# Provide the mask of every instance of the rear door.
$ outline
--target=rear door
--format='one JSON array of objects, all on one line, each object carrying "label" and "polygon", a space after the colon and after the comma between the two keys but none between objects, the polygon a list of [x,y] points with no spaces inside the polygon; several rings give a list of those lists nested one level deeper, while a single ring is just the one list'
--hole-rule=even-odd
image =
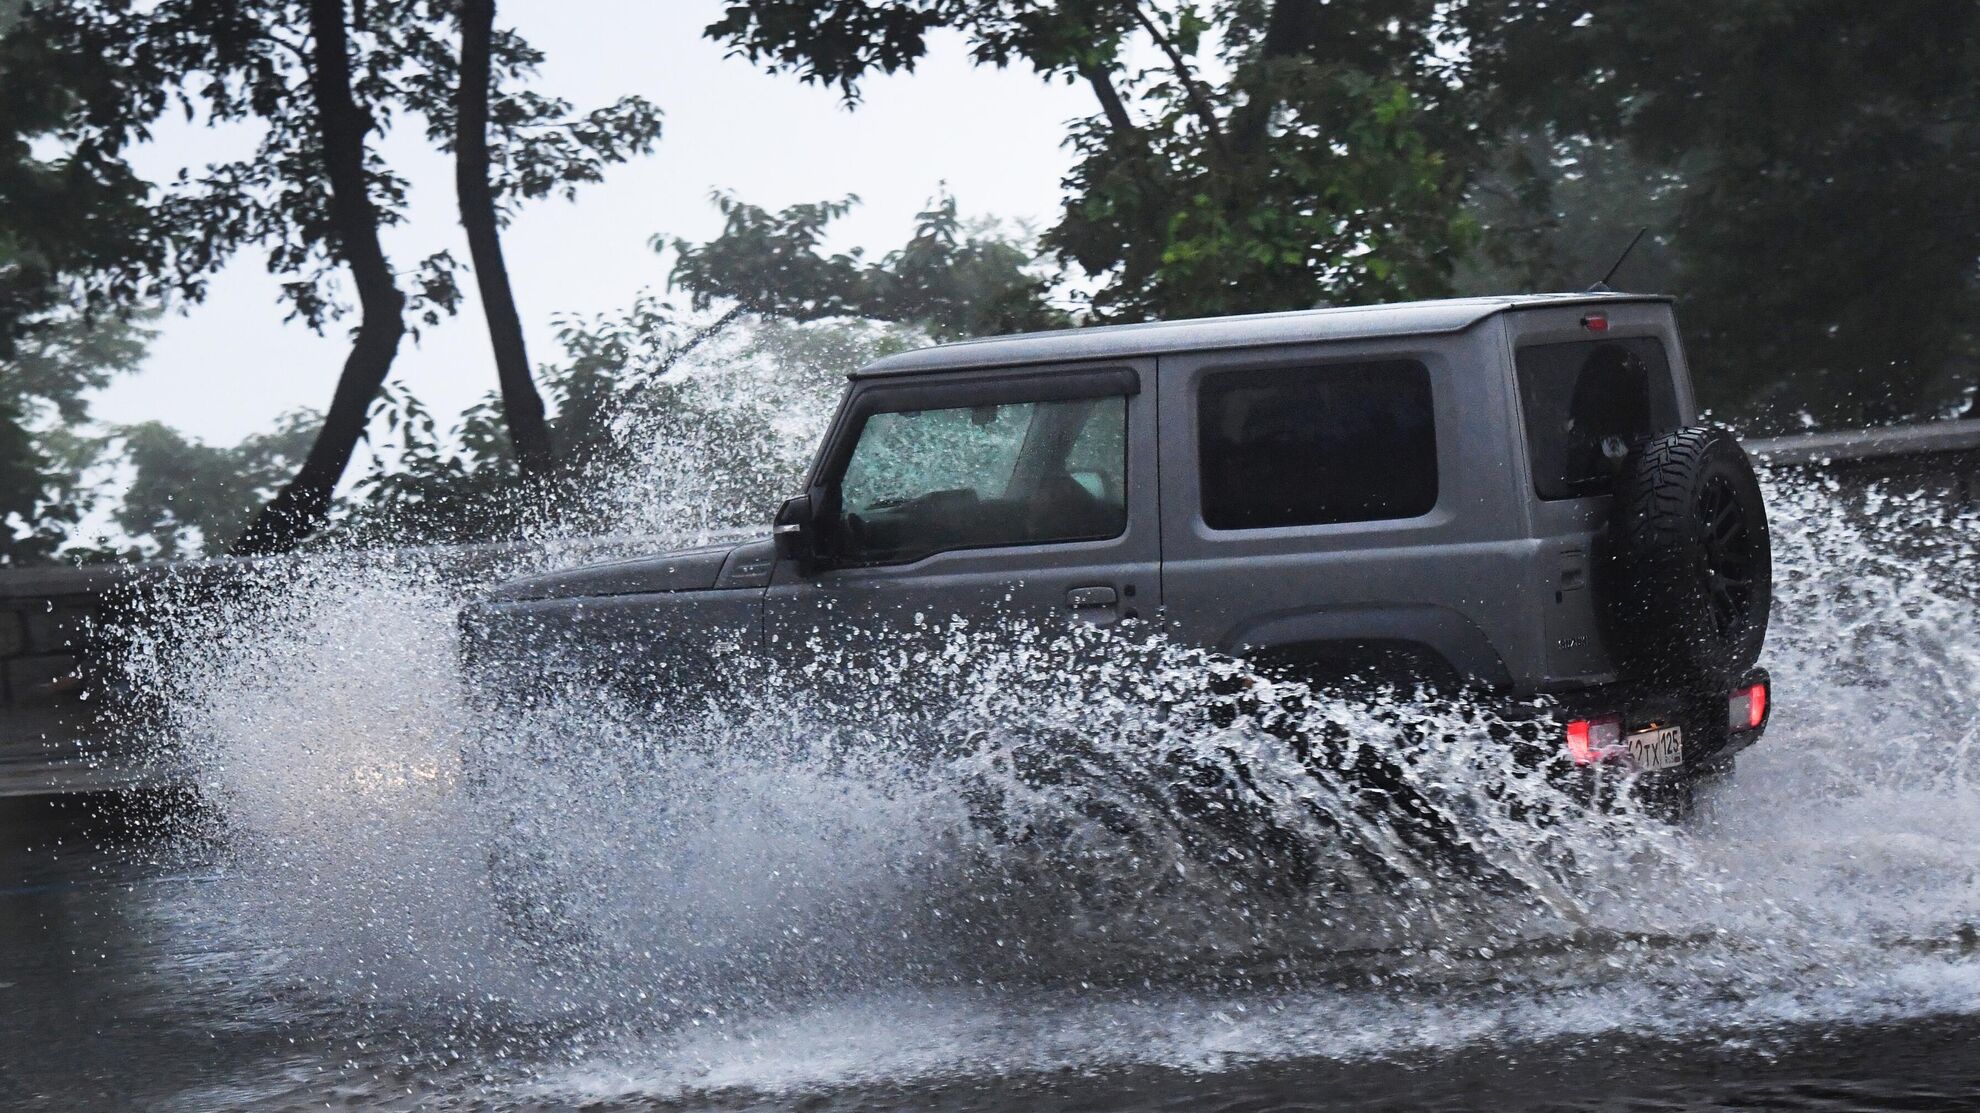
[{"label": "rear door", "polygon": [[892,682],[901,665],[932,646],[1006,637],[1014,626],[1061,630],[1071,623],[1107,625],[1151,615],[1160,604],[1155,419],[1152,360],[1048,368],[958,372],[858,380],[810,479],[823,518],[818,531],[825,558],[807,573],[780,559],[766,598],[765,634],[771,656],[861,686]]},{"label": "rear door", "polygon": [[1609,519],[1615,467],[1634,443],[1696,422],[1696,409],[1669,305],[1654,301],[1627,301],[1604,304],[1522,309],[1505,314],[1527,473],[1523,484],[1538,550],[1532,594],[1543,601],[1542,687],[1573,685],[1612,679],[1615,666],[1601,639],[1593,570],[1597,538]]},{"label": "rear door", "polygon": [[1526,638],[1530,601],[1505,588],[1523,582],[1528,563],[1510,432],[1514,418],[1505,390],[1492,378],[1503,370],[1502,337],[1490,318],[1464,332],[1179,354],[1162,358],[1164,592],[1172,627],[1183,638],[1236,653],[1286,657],[1312,675],[1361,675],[1371,667],[1417,675],[1451,671],[1499,686],[1523,682],[1499,648]]}]

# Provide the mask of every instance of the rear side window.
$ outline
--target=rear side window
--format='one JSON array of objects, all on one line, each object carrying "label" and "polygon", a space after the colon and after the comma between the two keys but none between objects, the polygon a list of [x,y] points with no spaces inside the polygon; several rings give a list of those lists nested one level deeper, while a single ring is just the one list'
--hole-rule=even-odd
[{"label": "rear side window", "polygon": [[1203,518],[1211,529],[1236,530],[1411,518],[1429,512],[1437,502],[1438,480],[1430,376],[1421,362],[1399,360],[1215,373],[1203,379],[1199,401],[1199,444]]},{"label": "rear side window", "polygon": [[1668,358],[1660,341],[1654,338],[1628,338],[1528,346],[1518,350],[1515,362],[1537,495],[1549,501],[1609,494],[1617,464],[1635,442],[1678,425],[1677,401]]}]

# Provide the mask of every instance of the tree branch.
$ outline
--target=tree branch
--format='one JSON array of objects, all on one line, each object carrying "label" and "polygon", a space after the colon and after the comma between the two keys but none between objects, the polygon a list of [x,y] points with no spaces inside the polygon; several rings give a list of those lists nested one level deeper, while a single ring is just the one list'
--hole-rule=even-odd
[{"label": "tree branch", "polygon": [[271,42],[289,51],[304,66],[306,73],[313,64],[309,49],[305,42],[294,42],[272,32],[268,32],[265,37]]},{"label": "tree branch", "polygon": [[1212,145],[1222,154],[1228,154],[1223,127],[1193,75],[1186,59],[1171,38],[1165,34],[1148,15],[1140,2],[1131,6],[1136,20],[1169,59],[1193,111],[1201,122]]},{"label": "tree branch", "polygon": [[1129,113],[1108,70],[1102,67],[1082,62],[1078,71],[1087,81],[1092,88],[1111,127],[1122,136],[1138,134],[1139,130]]}]

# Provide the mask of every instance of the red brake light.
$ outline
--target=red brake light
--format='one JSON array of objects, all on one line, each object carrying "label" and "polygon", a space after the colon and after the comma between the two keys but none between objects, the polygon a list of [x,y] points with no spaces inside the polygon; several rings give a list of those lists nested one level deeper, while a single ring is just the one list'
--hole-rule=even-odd
[{"label": "red brake light", "polygon": [[1584,765],[1607,759],[1620,753],[1621,721],[1619,717],[1611,716],[1592,720],[1574,720],[1566,724],[1565,733],[1569,753],[1574,763]]},{"label": "red brake light", "polygon": [[1767,685],[1763,683],[1736,690],[1728,698],[1728,727],[1734,731],[1757,729],[1765,722],[1768,708],[1769,694]]},{"label": "red brake light", "polygon": [[1585,315],[1581,320],[1582,326],[1590,332],[1603,332],[1608,329],[1609,323],[1606,314],[1597,312]]},{"label": "red brake light", "polygon": [[1577,764],[1587,764],[1593,761],[1593,755],[1590,743],[1590,723],[1584,719],[1567,723],[1566,730],[1567,745],[1571,756]]}]

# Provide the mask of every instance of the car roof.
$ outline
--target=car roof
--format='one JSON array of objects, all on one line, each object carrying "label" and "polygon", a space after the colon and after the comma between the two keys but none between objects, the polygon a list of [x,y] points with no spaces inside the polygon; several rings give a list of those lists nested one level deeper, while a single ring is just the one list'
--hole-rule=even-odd
[{"label": "car roof", "polygon": [[1520,308],[1620,302],[1669,302],[1667,296],[1606,293],[1558,293],[1476,297],[1077,328],[965,340],[886,356],[852,373],[853,378],[998,366],[1014,366],[1142,356],[1183,351],[1235,348],[1307,341],[1459,332],[1497,313]]}]

